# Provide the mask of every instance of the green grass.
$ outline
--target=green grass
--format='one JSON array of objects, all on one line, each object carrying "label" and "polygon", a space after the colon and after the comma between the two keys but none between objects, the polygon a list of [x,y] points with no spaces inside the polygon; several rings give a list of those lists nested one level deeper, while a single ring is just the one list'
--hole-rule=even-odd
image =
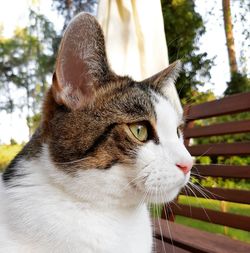
[{"label": "green grass", "polygon": [[15,145],[0,145],[0,171],[3,171],[9,163],[21,149],[22,147],[22,145],[17,144]]}]

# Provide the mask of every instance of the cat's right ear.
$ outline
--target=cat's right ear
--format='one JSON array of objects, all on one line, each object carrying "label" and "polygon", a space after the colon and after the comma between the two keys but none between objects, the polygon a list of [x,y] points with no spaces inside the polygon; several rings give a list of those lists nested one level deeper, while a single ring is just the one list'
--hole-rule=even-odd
[{"label": "cat's right ear", "polygon": [[59,104],[63,104],[70,109],[75,110],[81,108],[88,103],[91,103],[95,98],[95,94],[97,89],[112,78],[113,74],[109,67],[106,55],[104,38],[102,30],[100,26],[94,17],[85,13],[80,13],[70,22],[63,36],[59,49],[59,51],[56,62],[56,67],[53,79],[52,90],[55,101]]},{"label": "cat's right ear", "polygon": [[165,93],[165,90],[168,89],[168,86],[173,85],[174,85],[177,78],[178,78],[179,74],[182,69],[182,64],[180,60],[178,60],[171,64],[165,69],[151,77],[143,81],[150,84],[152,88],[158,91]]},{"label": "cat's right ear", "polygon": [[175,108],[178,113],[179,111],[179,114],[182,114],[183,110],[181,105],[180,100],[175,87],[175,82],[178,77],[181,70],[182,70],[182,66],[181,61],[178,60],[171,64],[165,69],[153,76],[143,81],[149,84],[154,90],[161,92],[164,96],[168,98],[168,99],[172,104]]}]

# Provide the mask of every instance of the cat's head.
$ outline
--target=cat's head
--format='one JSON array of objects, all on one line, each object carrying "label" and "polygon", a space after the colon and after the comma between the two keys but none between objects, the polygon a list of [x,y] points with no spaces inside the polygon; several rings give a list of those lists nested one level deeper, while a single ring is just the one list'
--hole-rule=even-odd
[{"label": "cat's head", "polygon": [[130,204],[138,203],[142,198],[150,202],[165,202],[173,200],[184,185],[188,182],[192,165],[192,158],[184,146],[180,127],[183,123],[182,112],[178,102],[169,95],[169,88],[175,80],[181,67],[180,62],[175,62],[166,69],[152,77],[141,82],[137,82],[128,77],[117,76],[109,67],[106,55],[104,39],[101,28],[95,19],[90,14],[80,14],[71,21],[64,34],[57,58],[53,84],[45,100],[43,114],[43,128],[45,133],[48,150],[52,163],[56,169],[56,173],[52,173],[52,177],[69,192],[86,201],[102,201]]}]

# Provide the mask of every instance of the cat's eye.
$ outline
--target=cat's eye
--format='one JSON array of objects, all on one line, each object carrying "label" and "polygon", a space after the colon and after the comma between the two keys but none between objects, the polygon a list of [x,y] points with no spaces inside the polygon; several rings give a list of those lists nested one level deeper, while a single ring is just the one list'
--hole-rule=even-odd
[{"label": "cat's eye", "polygon": [[148,129],[146,124],[142,122],[138,123],[134,123],[129,125],[129,128],[132,133],[133,134],[135,138],[142,142],[145,142],[148,138]]}]

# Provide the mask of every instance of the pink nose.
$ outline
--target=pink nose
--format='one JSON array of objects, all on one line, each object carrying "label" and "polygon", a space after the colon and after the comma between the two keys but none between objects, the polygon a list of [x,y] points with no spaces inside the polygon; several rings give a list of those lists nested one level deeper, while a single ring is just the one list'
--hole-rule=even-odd
[{"label": "pink nose", "polygon": [[188,163],[190,164],[187,163],[185,164],[176,164],[177,167],[185,174],[187,174],[191,169],[193,165],[193,163]]}]

